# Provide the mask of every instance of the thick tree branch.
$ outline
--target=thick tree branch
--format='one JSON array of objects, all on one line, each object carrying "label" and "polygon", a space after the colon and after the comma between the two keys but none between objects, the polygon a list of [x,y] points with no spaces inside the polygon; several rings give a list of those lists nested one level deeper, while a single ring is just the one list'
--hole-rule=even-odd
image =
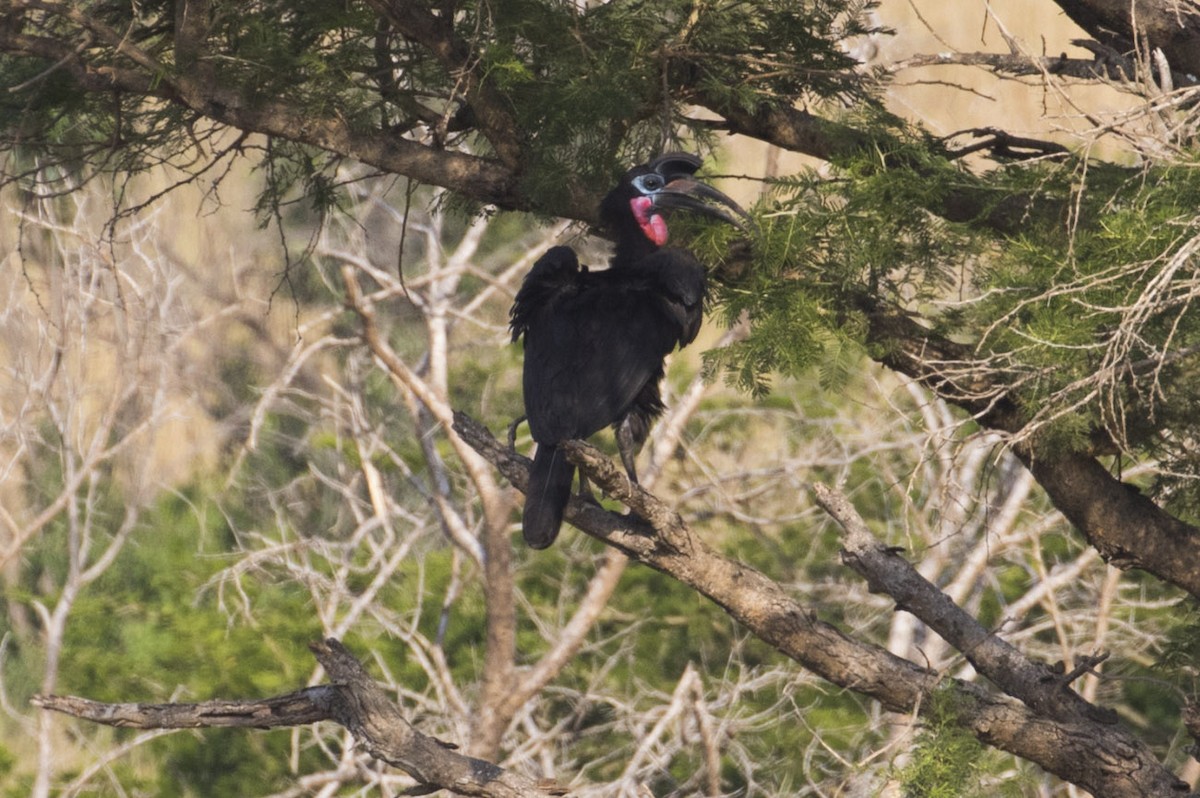
[{"label": "thick tree branch", "polygon": [[1120,568],[1139,568],[1200,598],[1200,530],[1172,516],[1131,485],[1123,482],[1094,457],[1084,453],[1047,451],[1033,443],[1018,443],[1013,450],[1029,469],[1055,505],[1084,535],[1105,560]]},{"label": "thick tree branch", "polygon": [[422,784],[464,795],[506,798],[562,794],[558,788],[541,786],[528,779],[486,761],[458,754],[447,744],[414,729],[388,694],[372,680],[360,662],[337,640],[331,639],[311,645],[315,656],[328,673],[332,683],[265,700],[230,701],[220,700],[189,704],[107,704],[74,697],[38,696],[31,701],[36,706],[111,726],[145,729],[227,727],[271,728],[304,725],[329,719],[345,727],[368,754],[408,773]]},{"label": "thick tree branch", "polygon": [[[181,19],[176,68],[164,65],[129,42],[128,38],[78,9],[64,3],[36,2],[36,8],[71,22],[125,59],[104,60],[103,52],[76,53],[66,37],[40,37],[24,34],[18,21],[0,27],[0,51],[64,64],[61,68],[87,91],[125,93],[178,104],[220,124],[314,146],[423,183],[447,187],[469,200],[512,210],[547,210],[520,188],[520,177],[529,165],[521,144],[529,132],[520,130],[503,97],[477,74],[470,44],[457,37],[449,21],[411,4],[376,0],[372,3],[399,33],[427,50],[457,82],[456,92],[472,107],[476,123],[498,156],[495,160],[412,140],[383,129],[362,127],[336,111],[318,112],[278,97],[246,96],[238,88],[219,83],[210,68],[179,70],[179,62],[201,64],[202,25],[189,13]],[[828,160],[876,150],[890,152],[890,143],[876,136],[786,105],[760,105],[756,111],[701,95],[698,102],[721,116],[719,127],[767,141],[789,150]],[[998,230],[1011,230],[1022,221],[1029,204],[1025,197],[1003,199],[960,188],[949,193],[936,211],[952,221],[984,219]],[[554,215],[595,224],[597,219],[598,192],[565,176],[565,200],[555,205]]]},{"label": "thick tree branch", "polygon": [[[181,78],[172,85],[158,82],[141,71],[73,62],[70,48],[58,42],[4,32],[0,26],[0,49],[21,54],[65,59],[64,69],[83,87],[92,91],[112,91],[136,94],[147,98],[178,102],[202,116],[230,127],[319,147],[329,152],[354,158],[363,163],[428,184],[453,188],[458,194],[477,202],[517,210],[531,210],[533,203],[515,189],[513,173],[495,161],[450,150],[438,150],[411,140],[353,127],[344,118],[334,115],[323,116],[283,101],[257,100],[250,104],[235,91],[193,78]],[[589,210],[572,217],[592,221],[596,212]]]},{"label": "thick tree branch", "polygon": [[459,91],[472,109],[481,130],[505,167],[513,171],[519,170],[523,163],[522,132],[512,116],[504,99],[480,75],[478,56],[469,44],[455,35],[452,17],[439,17],[409,0],[369,0],[369,4],[402,35],[433,53],[447,73],[457,78]]},{"label": "thick tree branch", "polygon": [[[902,149],[901,142],[880,131],[870,134],[851,126],[829,121],[801,109],[788,106],[761,106],[753,112],[723,102],[709,101],[704,106],[723,118],[717,125],[731,132],[758,139],[788,150],[835,162],[866,153],[881,153],[887,166],[912,168],[918,165],[905,162],[893,153]],[[982,224],[1002,233],[1019,233],[1035,201],[1031,196],[1020,193],[998,198],[993,191],[959,186],[946,191],[929,210],[950,221]],[[955,153],[947,150],[946,157],[953,158]]]},{"label": "thick tree branch", "polygon": [[[1053,503],[1104,557],[1118,567],[1142,569],[1200,598],[1200,530],[1174,517],[1132,487],[1123,483],[1097,460],[1100,455],[1114,453],[1108,440],[1100,435],[1094,452],[1073,452],[1046,447],[1034,436],[1014,440],[1013,451],[1032,473]],[[971,347],[944,339],[901,311],[864,298],[860,306],[869,319],[868,343],[880,349],[879,362],[920,382],[943,399],[962,408],[987,427],[1015,435],[1020,433],[1028,420],[1008,392],[1003,373],[987,372],[979,367],[979,356]]]},{"label": "thick tree branch", "polygon": [[35,696],[30,700],[34,706],[114,727],[141,729],[173,729],[223,727],[242,727],[263,729],[298,726],[332,719],[329,707],[340,687],[332,685],[322,685],[275,697],[258,700],[213,700],[195,703],[171,703],[161,704],[131,703],[111,704],[73,696]]},{"label": "thick tree branch", "polygon": [[1056,4],[1077,24],[1098,41],[1122,53],[1161,49],[1174,71],[1200,76],[1200,5],[1192,0],[1139,0],[1135,4],[1125,0],[1055,0]]},{"label": "thick tree branch", "polygon": [[[0,24],[0,49],[11,55],[32,57],[57,62],[85,90],[96,92],[119,92],[179,104],[202,116],[231,127],[310,145],[425,183],[452,188],[459,194],[480,203],[518,210],[531,210],[535,204],[515,188],[517,166],[452,150],[434,148],[378,129],[363,129],[336,112],[322,114],[280,98],[249,97],[215,79],[210,69],[180,71],[170,68],[130,42],[130,38],[73,6],[46,1],[28,4],[79,26],[134,66],[104,62],[77,52],[70,37],[37,37],[22,32],[18,23]],[[565,217],[595,221],[594,199],[577,209],[563,208]],[[180,43],[185,59],[197,58],[199,44],[190,38]],[[193,33],[196,27],[189,16],[184,32]]]},{"label": "thick tree branch", "polygon": [[812,486],[817,502],[844,530],[843,562],[865,578],[872,593],[884,593],[896,601],[898,610],[910,612],[963,654],[976,670],[1006,692],[1040,714],[1063,720],[1089,719],[1109,723],[1116,723],[1115,714],[1092,705],[1067,688],[1068,682],[1064,681],[1046,665],[1034,662],[1012,645],[984,627],[926,579],[896,551],[877,540],[845,495],[818,482]]},{"label": "thick tree branch", "polygon": [[[563,448],[593,484],[627,504],[641,517],[619,515],[575,498],[567,506],[566,519],[581,530],[689,586],[715,602],[758,637],[817,675],[875,700],[891,711],[909,713],[926,708],[935,689],[953,690],[959,722],[986,743],[1020,756],[1100,796],[1147,798],[1186,794],[1188,788],[1158,762],[1143,745],[1118,727],[1082,716],[1055,720],[1009,698],[992,694],[980,685],[945,678],[874,645],[851,638],[819,618],[761,572],[720,554],[691,532],[680,516],[652,495],[633,484],[604,455],[583,443],[573,442]],[[530,461],[499,443],[487,430],[465,414],[455,413],[457,433],[522,491],[527,483]]]}]

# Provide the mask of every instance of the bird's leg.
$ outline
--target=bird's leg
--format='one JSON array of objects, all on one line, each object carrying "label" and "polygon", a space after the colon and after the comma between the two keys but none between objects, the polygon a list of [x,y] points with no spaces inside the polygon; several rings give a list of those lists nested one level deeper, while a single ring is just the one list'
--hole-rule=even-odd
[{"label": "bird's leg", "polygon": [[577,496],[585,501],[599,506],[600,502],[596,498],[591,488],[587,477],[581,472],[578,473],[579,486]]},{"label": "bird's leg", "polygon": [[618,425],[616,429],[616,440],[620,456],[630,481],[635,484],[639,484],[636,470],[636,457],[645,441],[648,431],[647,425],[640,419],[628,414]]},{"label": "bird's leg", "polygon": [[[649,420],[643,415],[634,413],[623,418],[616,428],[616,440],[620,456],[630,481],[635,485],[639,484],[636,469],[636,457],[648,436],[649,428]],[[630,508],[628,515],[635,518],[642,517]]]},{"label": "bird's leg", "polygon": [[528,416],[522,415],[513,420],[508,427],[507,434],[507,442],[509,448],[515,450],[515,444],[517,429],[522,422],[526,421],[527,417]]}]

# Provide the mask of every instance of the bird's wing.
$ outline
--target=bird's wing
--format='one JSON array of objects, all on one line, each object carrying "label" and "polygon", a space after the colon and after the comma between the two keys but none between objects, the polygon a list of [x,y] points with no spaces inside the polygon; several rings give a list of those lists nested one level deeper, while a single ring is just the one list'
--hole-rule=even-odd
[{"label": "bird's wing", "polygon": [[651,383],[656,385],[663,372],[663,358],[679,343],[680,324],[666,312],[654,278],[640,273],[615,274],[611,271],[583,274],[575,290],[555,293],[549,302],[532,313],[525,334],[524,388],[526,411],[535,441],[550,442],[585,437],[620,420]]},{"label": "bird's wing", "polygon": [[706,274],[703,266],[689,251],[673,248],[659,250],[638,262],[638,270],[652,276],[655,284],[653,292],[658,299],[662,313],[678,326],[676,346],[682,347],[692,342],[698,333],[703,317],[703,307],[707,292]]},{"label": "bird's wing", "polygon": [[566,246],[555,246],[546,251],[534,264],[524,279],[510,310],[510,328],[514,342],[527,330],[534,316],[538,310],[554,303],[557,295],[576,289],[581,272],[575,251]]}]

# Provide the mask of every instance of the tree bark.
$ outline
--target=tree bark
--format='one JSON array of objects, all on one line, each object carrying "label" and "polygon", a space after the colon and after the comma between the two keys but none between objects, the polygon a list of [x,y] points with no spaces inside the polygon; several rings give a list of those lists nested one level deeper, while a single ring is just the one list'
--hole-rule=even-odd
[{"label": "tree bark", "polygon": [[[982,664],[1005,688],[1031,703],[992,693],[980,685],[946,677],[894,655],[878,646],[849,637],[793,598],[780,585],[758,571],[718,553],[691,532],[681,517],[653,496],[631,483],[605,455],[582,442],[565,442],[561,448],[594,485],[631,508],[633,516],[618,515],[574,497],[564,515],[572,525],[704,594],[765,642],[824,679],[876,700],[892,712],[910,713],[928,710],[935,690],[951,690],[960,724],[986,743],[1036,763],[1048,771],[1095,794],[1116,798],[1185,796],[1190,789],[1160,763],[1143,743],[1114,721],[1113,713],[1088,703],[1054,680],[1050,670],[1030,663],[1004,642],[982,631],[938,591],[890,551],[854,531],[847,546],[848,563],[861,563],[873,589],[885,591],[903,605],[901,597],[914,603],[911,609],[934,628],[939,626]],[[455,429],[521,491],[527,485],[529,460],[500,444],[486,429],[462,413],[456,413]],[[1017,674],[1003,673],[1016,662]]]},{"label": "tree bark", "polygon": [[1200,77],[1200,6],[1192,0],[1071,0],[1055,0],[1056,4],[1077,24],[1098,41],[1122,53],[1161,49],[1173,69]]},{"label": "tree bark", "polygon": [[372,680],[360,662],[337,640],[331,639],[309,646],[328,674],[332,683],[265,700],[220,700],[191,704],[107,704],[69,696],[37,696],[31,701],[35,706],[107,725],[125,728],[162,729],[223,727],[264,728],[288,727],[330,720],[346,728],[370,755],[406,772],[423,785],[465,795],[492,798],[520,798],[562,794],[562,790],[552,785],[541,785],[489,762],[457,753],[454,746],[417,731],[383,689]]},{"label": "tree bark", "polygon": [[[703,593],[770,645],[831,682],[876,700],[891,711],[910,713],[928,710],[935,691],[951,691],[956,720],[982,741],[1026,759],[1095,794],[1113,798],[1162,798],[1190,791],[1109,713],[1071,692],[1068,683],[1086,670],[1086,665],[1061,678],[983,629],[891,550],[874,539],[844,496],[819,485],[815,490],[818,500],[846,530],[845,561],[866,578],[874,591],[887,593],[958,647],[981,671],[1010,695],[994,695],[981,685],[943,677],[871,644],[851,638],[817,617],[764,574],[717,553],[694,535],[680,517],[653,496],[632,483],[600,452],[581,442],[567,442],[562,448],[593,483],[629,505],[638,516],[622,516],[573,497],[566,519],[589,534]],[[103,704],[73,697],[35,696],[34,705],[109,725],[138,728],[192,728],[214,726],[268,728],[332,720],[347,728],[368,753],[410,774],[422,784],[466,795],[510,797],[561,794],[556,787],[536,784],[486,761],[457,754],[448,745],[415,730],[392,701],[342,645],[333,639],[311,646],[332,683],[261,701],[215,701],[185,705]],[[456,414],[456,431],[521,489],[527,484],[529,461],[498,443],[489,432],[465,415]]]},{"label": "tree bark", "polygon": [[[1052,451],[1033,437],[1020,437],[1013,445],[1014,454],[1029,468],[1050,499],[1103,556],[1119,568],[1139,568],[1200,598],[1200,530],[1174,517],[1131,486],[1124,484],[1099,462],[1099,457],[1118,453],[1100,433],[1095,452]],[[912,378],[948,402],[966,410],[983,426],[1014,435],[1020,434],[1027,420],[1009,394],[1003,375],[977,367],[979,356],[968,346],[952,342],[928,330],[902,311],[865,299],[861,305],[869,320],[868,342],[885,350],[878,361]]]}]

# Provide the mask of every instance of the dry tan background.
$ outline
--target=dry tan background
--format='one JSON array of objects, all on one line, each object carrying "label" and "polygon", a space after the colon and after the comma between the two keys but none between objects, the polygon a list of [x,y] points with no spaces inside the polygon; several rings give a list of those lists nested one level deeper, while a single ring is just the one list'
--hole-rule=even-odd
[{"label": "dry tan background", "polygon": [[[1111,137],[1099,136],[1089,115],[1106,115],[1138,107],[1139,101],[1131,95],[1100,84],[1049,82],[1039,77],[1006,77],[978,67],[956,66],[896,68],[886,96],[890,110],[921,125],[935,135],[948,136],[970,128],[997,127],[1011,134],[1049,139],[1105,158],[1129,159],[1127,148]],[[871,66],[894,68],[914,56],[946,53],[1011,52],[1006,35],[1026,54],[1088,58],[1090,52],[1070,42],[1086,36],[1049,0],[1000,0],[991,3],[938,0],[884,0],[874,14],[878,23],[894,31],[893,35],[880,35],[852,43],[851,52]],[[737,140],[729,149],[729,171],[760,175],[764,170],[784,174],[815,162],[800,155],[774,153],[759,141]],[[756,186],[731,183],[726,188],[741,201],[751,201],[759,190]]]}]

